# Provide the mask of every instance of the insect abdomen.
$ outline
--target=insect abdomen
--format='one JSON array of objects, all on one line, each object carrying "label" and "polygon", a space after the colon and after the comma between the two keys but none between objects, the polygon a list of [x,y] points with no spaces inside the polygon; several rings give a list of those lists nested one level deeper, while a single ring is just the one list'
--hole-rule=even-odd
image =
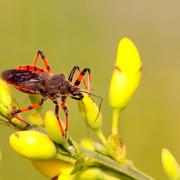
[{"label": "insect abdomen", "polygon": [[43,76],[34,72],[29,71],[25,70],[21,70],[11,69],[13,70],[8,70],[3,72],[1,76],[8,83],[12,85],[19,90],[23,91],[22,92],[34,94],[44,94],[46,93],[46,89],[44,85],[46,80],[46,76],[44,74]]}]

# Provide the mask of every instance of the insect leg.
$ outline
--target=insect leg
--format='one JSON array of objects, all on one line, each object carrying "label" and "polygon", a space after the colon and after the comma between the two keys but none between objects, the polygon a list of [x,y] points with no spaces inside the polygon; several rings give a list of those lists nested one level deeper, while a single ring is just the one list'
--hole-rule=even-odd
[{"label": "insect leg", "polygon": [[19,70],[25,70],[39,72],[46,74],[49,74],[47,71],[42,68],[36,66],[30,65],[20,65],[22,66],[17,66],[16,69]]},{"label": "insect leg", "polygon": [[39,56],[40,55],[45,65],[48,72],[51,73],[51,69],[49,65],[48,60],[45,56],[43,52],[39,50],[37,53],[37,54],[34,60],[34,66],[36,66]]},{"label": "insect leg", "polygon": [[80,69],[79,66],[74,66],[71,71],[68,78],[69,81],[72,82],[72,80],[77,69],[80,73]]},{"label": "insect leg", "polygon": [[[77,69],[80,75],[80,73],[81,72],[79,66],[74,66],[70,73],[68,80],[71,82],[72,82],[72,80],[75,74],[75,73]],[[83,79],[83,82],[87,90],[87,85],[85,79]]]},{"label": "insect leg", "polygon": [[[16,114],[16,115],[13,116],[16,118],[24,124],[26,126],[22,129],[26,129],[30,124],[24,120]],[[10,122],[10,123],[14,124],[11,119]]]},{"label": "insect leg", "polygon": [[40,103],[35,104],[22,108],[20,108],[11,112],[12,115],[14,116],[19,113],[28,111],[29,110],[37,108],[41,106],[45,101],[46,100],[48,100],[46,98],[42,98],[40,102]]},{"label": "insect leg", "polygon": [[59,124],[62,135],[63,136],[65,136],[63,126],[61,121],[59,117],[59,105],[57,101],[54,101],[55,107],[55,113],[58,121],[58,125]]},{"label": "insect leg", "polygon": [[65,102],[66,100],[66,96],[62,96],[61,101],[62,99],[61,107],[65,113],[66,118],[65,125],[66,125],[65,128],[65,134],[67,132],[68,128],[68,109],[65,103],[67,102]]},{"label": "insect leg", "polygon": [[77,79],[74,84],[75,87],[79,87],[79,86],[84,78],[84,77],[86,73],[87,71],[88,73],[88,77],[87,81],[88,79],[87,84],[87,91],[90,92],[90,88],[91,76],[91,72],[89,68],[84,68],[80,73]]},{"label": "insect leg", "polygon": [[78,97],[71,96],[72,99],[78,100],[82,100],[82,98]]}]

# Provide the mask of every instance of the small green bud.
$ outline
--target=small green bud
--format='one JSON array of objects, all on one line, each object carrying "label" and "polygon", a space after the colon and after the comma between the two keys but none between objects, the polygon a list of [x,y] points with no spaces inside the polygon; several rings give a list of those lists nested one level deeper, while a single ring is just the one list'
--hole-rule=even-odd
[{"label": "small green bud", "polygon": [[124,163],[126,159],[126,147],[121,138],[120,135],[110,135],[107,140],[106,147],[107,153],[114,159],[118,162],[120,163]]},{"label": "small green bud", "polygon": [[164,148],[162,150],[162,162],[164,170],[166,174],[169,178],[171,180],[180,180],[180,167],[176,160],[169,150],[168,150]]},{"label": "small green bud", "polygon": [[10,135],[9,140],[9,142],[12,148],[18,153],[22,155],[27,158],[31,159],[40,160],[46,160],[55,157],[56,153],[56,147],[46,134],[41,133],[37,131],[31,130],[27,131],[19,131],[14,133]]},{"label": "small green bud", "polygon": [[90,168],[83,170],[84,171],[80,171],[79,174],[78,172],[74,179],[77,180],[82,180],[87,179],[85,180],[90,180],[94,179],[92,180],[105,179],[103,178],[104,174],[103,171],[97,168]]},{"label": "small green bud", "polygon": [[75,175],[74,180],[118,180],[119,178],[114,177],[110,175],[108,175],[105,173],[106,172],[102,170],[94,167],[90,168],[88,168],[84,170],[79,172]]},{"label": "small green bud", "polygon": [[60,127],[58,123],[57,117],[55,115],[52,111],[48,111],[46,114],[45,119],[45,128],[50,138],[55,142],[59,144],[64,144],[65,140],[65,139],[62,135],[62,133]]},{"label": "small green bud", "polygon": [[[40,102],[42,97],[40,96],[35,95],[31,94],[28,95],[30,100],[32,104],[37,104],[35,103]],[[43,106],[41,106],[35,109],[35,110],[40,113],[41,113]]]},{"label": "small green bud", "polygon": [[141,77],[141,67],[142,65],[140,57],[137,49],[131,40],[127,38],[123,38],[119,43],[117,54],[116,62],[114,71],[113,72],[111,81],[110,86],[110,90],[109,95],[110,105],[114,108],[122,109],[125,108],[131,99],[133,95],[139,84]]},{"label": "small green bud", "polygon": [[28,120],[35,125],[42,127],[44,124],[44,122],[40,114],[36,111],[34,112],[28,116]]},{"label": "small green bud", "polygon": [[88,95],[84,93],[84,98],[80,101],[78,101],[79,109],[81,114],[83,118],[87,124],[91,129],[96,130],[100,129],[100,128],[102,124],[102,116],[100,112],[99,113],[99,108],[95,103]]}]

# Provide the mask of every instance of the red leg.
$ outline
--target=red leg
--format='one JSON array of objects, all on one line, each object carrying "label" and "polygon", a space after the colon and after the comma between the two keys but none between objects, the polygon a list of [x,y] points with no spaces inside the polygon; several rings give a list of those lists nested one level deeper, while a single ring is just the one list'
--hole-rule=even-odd
[{"label": "red leg", "polygon": [[59,117],[59,106],[57,101],[54,101],[55,107],[55,112],[58,122],[62,135],[63,136],[65,136],[64,129],[61,121]]},{"label": "red leg", "polygon": [[21,70],[25,70],[39,72],[46,74],[48,74],[50,73],[46,71],[42,68],[31,65],[24,65],[20,66],[17,66],[16,69]]},{"label": "red leg", "polygon": [[72,81],[72,80],[77,69],[80,74],[80,70],[79,66],[74,66],[69,75],[68,81],[69,80],[71,83]]},{"label": "red leg", "polygon": [[[70,73],[68,80],[71,82],[72,82],[72,80],[75,74],[75,73],[77,69],[80,75],[80,73],[81,72],[79,66],[74,66]],[[83,79],[83,82],[87,90],[87,85],[85,79]]]},{"label": "red leg", "polygon": [[51,69],[48,62],[48,59],[47,59],[42,51],[38,51],[38,52],[34,60],[34,66],[36,66],[39,56],[40,55],[46,67],[47,71],[47,72],[51,73]]},{"label": "red leg", "polygon": [[65,126],[66,124],[65,129],[65,134],[67,132],[68,128],[68,109],[65,103],[66,99],[65,95],[64,97],[63,95],[61,99],[62,100],[61,107],[65,113],[66,117]]},{"label": "red leg", "polygon": [[84,68],[80,73],[77,79],[74,84],[75,87],[79,87],[82,81],[83,80],[86,73],[87,72],[88,72],[88,76],[87,87],[87,91],[90,92],[90,88],[91,78],[91,72],[89,68]]},{"label": "red leg", "polygon": [[[14,117],[15,117],[25,125],[24,129],[28,127],[30,124],[21,118],[17,115],[14,115]],[[10,119],[10,123],[15,124],[11,121]]]},{"label": "red leg", "polygon": [[26,111],[40,107],[44,102],[46,99],[44,98],[42,98],[40,103],[35,104],[22,108],[20,108],[16,110],[12,111],[12,113],[10,113],[14,116],[17,116],[15,115],[22,112],[26,112]]}]

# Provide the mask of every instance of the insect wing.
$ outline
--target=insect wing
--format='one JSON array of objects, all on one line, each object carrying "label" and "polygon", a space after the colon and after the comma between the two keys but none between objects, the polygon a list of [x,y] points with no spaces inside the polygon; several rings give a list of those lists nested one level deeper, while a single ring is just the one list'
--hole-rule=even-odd
[{"label": "insect wing", "polygon": [[27,93],[34,94],[45,93],[45,91],[46,91],[44,86],[46,78],[44,74],[43,76],[38,73],[37,73],[30,71],[25,70],[21,70],[11,69],[13,70],[8,70],[3,72],[1,76],[7,83],[13,86],[19,90],[24,92]]}]

